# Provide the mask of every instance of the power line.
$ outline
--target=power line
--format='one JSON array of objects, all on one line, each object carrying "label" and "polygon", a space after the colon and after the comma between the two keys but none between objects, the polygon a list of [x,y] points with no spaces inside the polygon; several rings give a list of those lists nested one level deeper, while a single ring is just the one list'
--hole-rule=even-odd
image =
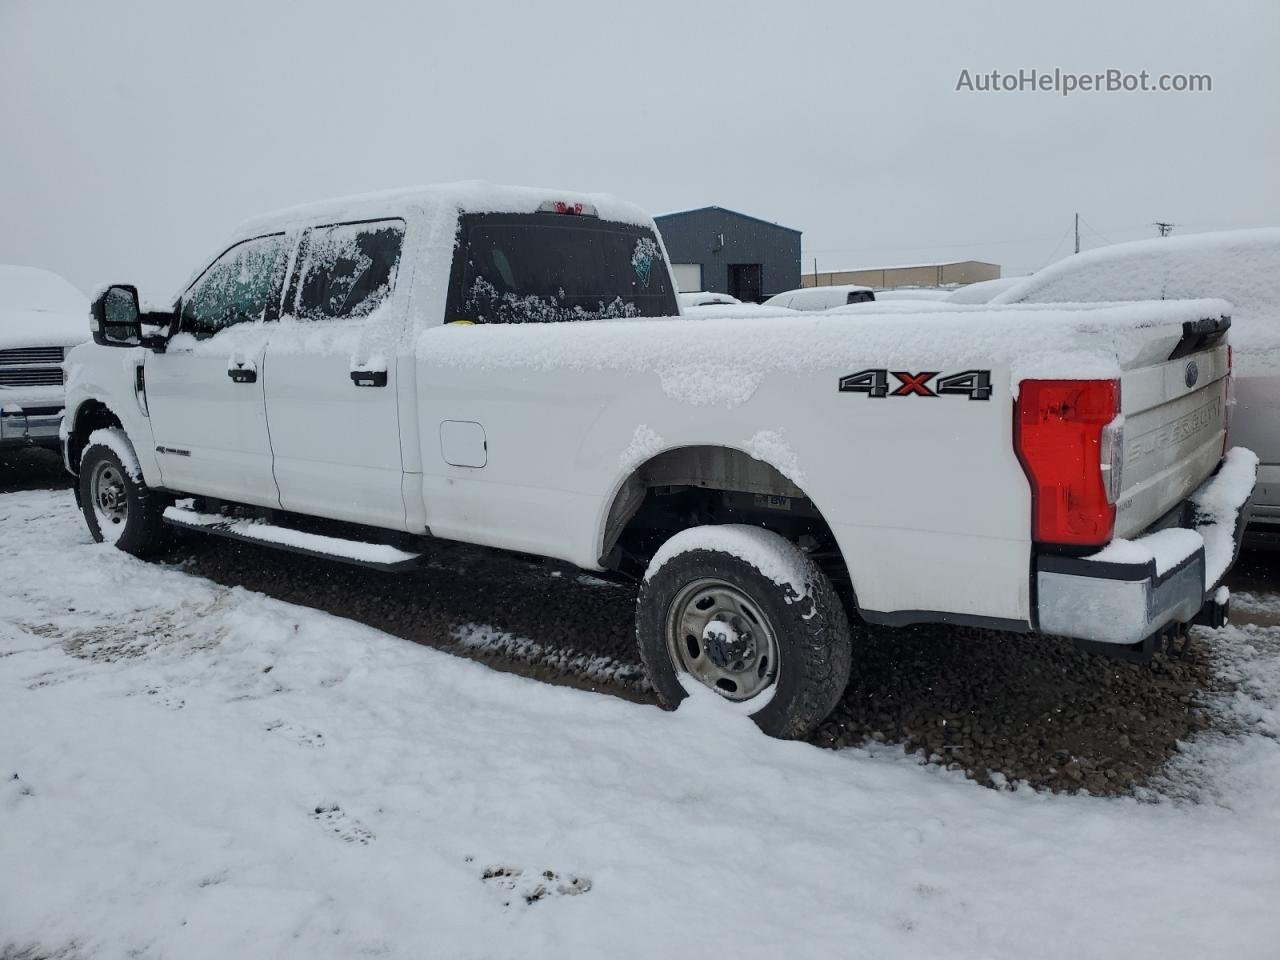
[{"label": "power line", "polygon": [[1113,243],[1109,238],[1105,236],[1084,218],[1081,216],[1081,220],[1091,232],[1105,243],[1109,245]]},{"label": "power line", "polygon": [[1073,229],[1073,225],[1069,225],[1052,249],[1050,255],[1041,269],[1053,261],[1054,256],[1064,240],[1070,235]]},{"label": "power line", "polygon": [[1169,222],[1157,221],[1152,224],[1158,229],[1160,237],[1166,237],[1170,235],[1176,224]]}]

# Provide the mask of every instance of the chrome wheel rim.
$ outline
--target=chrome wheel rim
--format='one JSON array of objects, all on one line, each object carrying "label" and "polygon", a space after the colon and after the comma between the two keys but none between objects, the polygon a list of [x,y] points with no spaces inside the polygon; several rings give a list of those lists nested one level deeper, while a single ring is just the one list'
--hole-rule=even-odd
[{"label": "chrome wheel rim", "polygon": [[779,658],[776,632],[761,607],[745,593],[732,584],[717,578],[702,578],[684,586],[669,605],[666,620],[666,644],[672,664],[730,701],[740,702],[753,699],[777,682]]},{"label": "chrome wheel rim", "polygon": [[90,498],[99,529],[105,539],[114,542],[122,534],[128,518],[128,504],[127,489],[122,471],[116,464],[104,460],[96,465],[90,479]]}]

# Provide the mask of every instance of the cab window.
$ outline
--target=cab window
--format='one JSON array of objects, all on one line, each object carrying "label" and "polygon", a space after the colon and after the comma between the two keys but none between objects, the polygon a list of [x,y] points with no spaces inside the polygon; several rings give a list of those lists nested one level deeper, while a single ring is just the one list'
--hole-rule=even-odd
[{"label": "cab window", "polygon": [[302,270],[297,299],[296,317],[306,320],[366,317],[388,298],[394,288],[406,226],[402,220],[380,221],[329,226],[311,230],[305,241]]},{"label": "cab window", "polygon": [[182,297],[180,330],[204,340],[231,325],[262,321],[269,301],[281,284],[287,258],[287,242],[284,234],[275,234],[243,241],[231,247],[209,266]]}]

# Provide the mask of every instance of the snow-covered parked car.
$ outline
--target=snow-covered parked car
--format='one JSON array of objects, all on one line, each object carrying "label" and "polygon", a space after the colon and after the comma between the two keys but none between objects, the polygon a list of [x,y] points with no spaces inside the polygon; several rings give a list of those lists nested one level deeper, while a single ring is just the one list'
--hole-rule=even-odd
[{"label": "snow-covered parked car", "polygon": [[726,294],[699,292],[678,294],[681,315],[694,318],[731,317],[753,317],[782,316],[793,315],[797,312],[785,307],[745,302]]},{"label": "snow-covered parked car", "polygon": [[1233,560],[1257,462],[1247,450],[1225,451],[1228,322],[1222,300],[1171,301],[1088,308],[902,313],[685,319],[653,220],[636,207],[602,196],[462,184],[330,201],[250,220],[192,279],[168,312],[141,313],[134,288],[114,285],[94,301],[95,342],[72,351],[65,454],[91,534],[141,556],[157,548],[165,524],[387,569],[417,562],[434,536],[536,555],[637,580],[637,643],[659,699],[672,707],[702,683],[777,736],[799,736],[821,721],[845,689],[851,664],[850,617],[890,626],[935,621],[1072,637],[1116,651],[1143,652],[1192,621],[1221,622],[1227,599],[1219,584]]},{"label": "snow-covered parked car", "polygon": [[991,302],[995,297],[1023,281],[1025,277],[1020,276],[1004,277],[970,283],[953,290],[944,298],[947,303],[969,304],[983,304]]},{"label": "snow-covered parked car", "polygon": [[728,305],[733,306],[741,305],[742,301],[727,294],[702,291],[682,292],[678,294],[678,300],[682,310],[699,307]]},{"label": "snow-covered parked car", "polygon": [[64,353],[70,348],[89,339],[89,302],[85,295],[60,276],[49,271],[28,266],[0,265],[0,449],[34,445],[57,449],[64,402]]},{"label": "snow-covered parked car", "polygon": [[905,301],[909,302],[932,301],[948,301],[954,291],[949,289],[920,287],[912,287],[908,288],[898,288],[874,291],[876,301],[893,302]]},{"label": "snow-covered parked car", "polygon": [[800,288],[782,292],[774,295],[765,300],[762,305],[768,307],[781,307],[798,311],[824,311],[839,306],[876,300],[876,295],[872,288],[858,285],[834,285]]},{"label": "snow-covered parked car", "polygon": [[1280,541],[1280,227],[1203,233],[1115,244],[1072,256],[1034,274],[1000,294],[991,302],[1014,304],[1220,297],[1231,303],[1234,402],[1229,409],[1232,440],[1253,450],[1260,458],[1259,479],[1252,507],[1251,533]]}]

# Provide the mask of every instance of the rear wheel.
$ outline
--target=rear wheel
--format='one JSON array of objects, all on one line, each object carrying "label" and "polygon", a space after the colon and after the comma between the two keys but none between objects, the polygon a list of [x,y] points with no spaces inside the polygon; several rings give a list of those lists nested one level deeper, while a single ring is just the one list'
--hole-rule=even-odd
[{"label": "rear wheel", "polygon": [[850,670],[851,646],[847,615],[828,577],[796,547],[779,535],[758,528],[730,525],[698,528],[677,535],[650,566],[637,603],[638,647],[660,702],[672,710],[687,696],[686,683],[700,683],[749,714],[765,733],[786,739],[805,735],[826,717],[844,691]]},{"label": "rear wheel", "polygon": [[169,499],[147,488],[140,478],[135,479],[114,450],[103,443],[91,443],[85,450],[81,460],[79,481],[80,505],[90,532],[96,541],[112,543],[120,549],[137,556],[147,556],[161,548],[165,542],[162,515]]}]

